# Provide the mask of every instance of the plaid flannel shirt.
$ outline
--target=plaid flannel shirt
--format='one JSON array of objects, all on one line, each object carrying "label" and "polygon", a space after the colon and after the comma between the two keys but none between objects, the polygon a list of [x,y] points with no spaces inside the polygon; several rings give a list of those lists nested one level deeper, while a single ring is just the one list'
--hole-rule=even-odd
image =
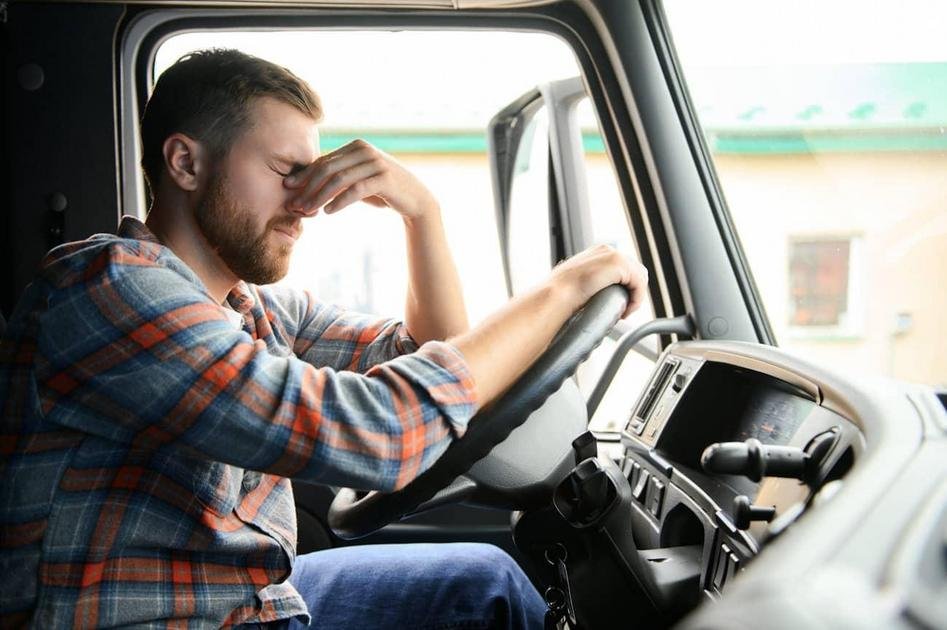
[{"label": "plaid flannel shirt", "polygon": [[197,276],[138,221],[126,216],[117,235],[100,235],[53,249],[19,303],[0,347],[0,582],[0,626],[97,627],[129,624],[144,627],[207,627],[308,616],[304,602],[287,580],[295,556],[296,524],[290,477],[355,488],[390,490],[402,486],[431,464],[464,429],[475,407],[474,385],[461,354],[446,342],[428,342],[418,349],[401,323],[360,316],[315,302],[310,295],[274,286],[237,285],[227,303],[243,317],[240,328],[210,296]]}]

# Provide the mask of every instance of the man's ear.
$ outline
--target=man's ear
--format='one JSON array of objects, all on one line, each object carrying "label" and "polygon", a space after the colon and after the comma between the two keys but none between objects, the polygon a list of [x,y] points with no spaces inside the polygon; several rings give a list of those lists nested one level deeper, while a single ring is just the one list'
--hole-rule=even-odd
[{"label": "man's ear", "polygon": [[194,191],[200,186],[204,178],[204,174],[207,170],[207,153],[201,143],[182,133],[175,133],[166,138],[162,147],[165,168],[170,179],[176,186],[186,191]]}]

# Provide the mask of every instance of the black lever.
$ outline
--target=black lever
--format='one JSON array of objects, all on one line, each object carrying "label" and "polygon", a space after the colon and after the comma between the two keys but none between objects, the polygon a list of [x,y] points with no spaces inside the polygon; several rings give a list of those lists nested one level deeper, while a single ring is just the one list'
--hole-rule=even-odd
[{"label": "black lever", "polygon": [[586,432],[574,439],[572,445],[575,456],[575,464],[577,465],[585,460],[596,456],[598,452],[597,447],[597,440],[590,430]]},{"label": "black lever", "polygon": [[763,445],[758,439],[751,438],[743,442],[713,443],[702,452],[701,463],[703,469],[709,473],[741,475],[758,482],[765,476],[784,477],[804,480],[808,456],[801,448],[795,447]]},{"label": "black lever", "polygon": [[821,464],[839,437],[836,431],[832,430],[815,436],[805,449],[792,446],[763,445],[758,439],[751,438],[743,442],[733,442],[715,443],[705,448],[701,457],[701,466],[707,473],[741,475],[758,482],[765,476],[798,479],[811,485],[818,480]]},{"label": "black lever", "polygon": [[563,518],[572,525],[578,527],[588,526],[597,521],[610,510],[619,497],[613,483],[599,461],[590,457],[574,468],[567,478],[555,490],[553,504]]},{"label": "black lever", "polygon": [[733,505],[733,509],[734,525],[741,530],[747,530],[753,521],[763,521],[770,522],[775,516],[776,512],[776,508],[772,506],[760,506],[752,505],[749,498],[744,495],[739,495],[734,498]]}]

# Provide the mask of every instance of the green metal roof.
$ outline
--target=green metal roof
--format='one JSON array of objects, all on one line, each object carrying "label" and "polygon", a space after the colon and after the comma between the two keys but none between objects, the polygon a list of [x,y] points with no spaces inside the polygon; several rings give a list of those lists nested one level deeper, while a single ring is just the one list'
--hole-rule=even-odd
[{"label": "green metal roof", "polygon": [[[844,65],[691,69],[687,74],[688,87],[711,150],[716,153],[749,154],[781,154],[826,152],[947,151],[947,63],[902,63],[898,64],[854,64]],[[488,150],[485,131],[448,129],[443,131],[391,130],[366,131],[326,130],[322,137],[322,150],[330,150],[360,136],[391,153],[482,154]],[[605,152],[599,133],[589,130],[582,136],[587,153]]]},{"label": "green metal roof", "polygon": [[932,129],[947,126],[947,63],[895,63],[889,64],[856,64],[840,65],[694,69],[686,74],[689,90],[705,127],[717,131],[791,130],[795,131],[890,130]]},{"label": "green metal roof", "polygon": [[[441,133],[424,132],[410,131],[325,132],[320,135],[320,143],[322,151],[329,151],[339,147],[357,138],[362,138],[388,153],[418,153],[485,154],[487,150],[487,138],[484,132],[460,132],[448,131]],[[605,153],[604,143],[599,133],[583,133],[583,143],[587,153]]]},{"label": "green metal roof", "polygon": [[947,63],[893,63],[889,64],[854,64],[840,65],[693,69],[687,76],[689,90],[712,151],[719,153],[750,153],[763,154],[887,151],[947,151]]}]

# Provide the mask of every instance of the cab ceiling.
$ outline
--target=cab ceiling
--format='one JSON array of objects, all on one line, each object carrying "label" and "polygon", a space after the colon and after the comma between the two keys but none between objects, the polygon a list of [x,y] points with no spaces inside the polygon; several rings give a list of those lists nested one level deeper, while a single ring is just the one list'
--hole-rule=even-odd
[{"label": "cab ceiling", "polygon": [[[352,0],[348,1],[292,0],[192,0],[184,2],[171,0],[99,0],[96,4],[144,4],[158,6],[173,6],[177,8],[194,7],[222,7],[232,8],[255,7],[305,8],[359,9],[369,8],[374,9],[434,9],[453,10],[476,9],[498,9],[540,6],[554,4],[561,0]],[[87,0],[64,0],[66,4],[88,4]]]}]

